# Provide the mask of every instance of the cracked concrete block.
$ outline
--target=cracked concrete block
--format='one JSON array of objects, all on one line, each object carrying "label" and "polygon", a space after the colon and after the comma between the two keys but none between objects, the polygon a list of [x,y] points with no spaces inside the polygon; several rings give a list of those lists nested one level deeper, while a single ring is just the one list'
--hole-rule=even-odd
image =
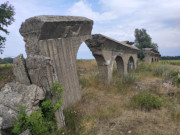
[{"label": "cracked concrete block", "polygon": [[8,83],[1,89],[0,94],[0,126],[1,124],[0,129],[8,129],[13,127],[13,123],[12,122],[16,117],[19,112],[19,110],[18,106],[26,106],[26,113],[29,114],[34,110],[37,110],[39,107],[39,102],[45,99],[46,91],[44,91],[39,87],[33,84],[34,85],[29,85],[21,84],[17,82],[16,83],[12,82],[10,83]]},{"label": "cracked concrete block", "polygon": [[22,54],[20,54],[20,55],[13,59],[13,74],[14,72],[16,82],[19,82],[23,84],[29,85],[31,82],[28,76],[28,74],[25,61]]}]

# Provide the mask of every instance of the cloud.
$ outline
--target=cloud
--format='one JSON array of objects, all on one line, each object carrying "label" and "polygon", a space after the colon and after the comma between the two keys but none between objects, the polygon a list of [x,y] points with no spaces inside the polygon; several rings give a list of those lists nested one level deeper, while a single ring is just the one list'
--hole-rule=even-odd
[{"label": "cloud", "polygon": [[[100,0],[95,2],[90,0],[78,0],[80,1],[72,0],[55,0],[51,1],[47,0],[17,0],[15,1],[10,1],[11,4],[14,5],[16,14],[14,23],[8,27],[9,32],[10,30],[10,35],[7,35],[7,40],[4,53],[1,57],[8,56],[16,56],[21,53],[25,54],[25,49],[24,44],[22,37],[19,33],[19,29],[21,24],[26,19],[38,15],[66,15],[83,16],[94,20],[94,24],[92,34],[101,33],[116,39],[120,41],[127,40],[134,41],[134,28],[145,28],[152,38],[153,42],[158,43],[160,52],[164,55],[180,55],[179,48],[180,50],[180,7],[180,0],[154,0],[156,1],[148,0]],[[85,46],[78,51],[85,55],[87,54],[82,52],[89,51]],[[2,3],[8,0],[1,0]]]},{"label": "cloud", "polygon": [[93,11],[90,4],[88,2],[81,0],[80,1],[75,3],[71,8],[69,8],[66,14],[76,16],[83,16],[91,19],[95,21],[100,22],[109,21],[117,18],[116,14],[115,14],[112,12],[105,12],[101,13]]}]

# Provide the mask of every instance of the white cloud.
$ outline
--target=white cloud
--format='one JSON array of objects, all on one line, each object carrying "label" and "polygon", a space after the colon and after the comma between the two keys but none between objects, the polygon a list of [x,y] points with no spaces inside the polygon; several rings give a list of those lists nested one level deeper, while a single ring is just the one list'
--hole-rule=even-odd
[{"label": "white cloud", "polygon": [[[95,23],[93,27],[93,33],[101,33],[116,39],[120,41],[127,40],[134,41],[134,28],[145,28],[152,38],[154,42],[158,43],[160,51],[163,55],[168,55],[179,54],[180,44],[180,7],[180,0],[153,0],[155,1],[149,0],[100,0],[95,3],[91,3],[91,0],[80,0],[74,3],[69,1],[63,0],[55,0],[51,1],[45,0],[16,0],[14,1],[10,1],[11,4],[14,5],[16,14],[15,17],[16,21],[11,25],[8,28],[10,35],[7,35],[7,40],[4,53],[1,57],[8,56],[16,56],[21,53],[24,53],[25,51],[24,43],[22,37],[19,33],[19,29],[22,22],[26,19],[33,16],[40,15],[50,14],[55,15],[65,15],[84,16],[88,18],[93,19]],[[87,48],[80,48],[80,52],[86,52]],[[2,2],[6,2],[8,0],[1,0]],[[93,5],[98,4],[99,5]]]},{"label": "white cloud", "polygon": [[68,9],[67,13],[68,15],[79,16],[83,16],[91,19],[95,21],[101,22],[105,21],[109,21],[117,18],[116,14],[115,14],[112,12],[105,12],[101,14],[101,13],[93,11],[90,4],[85,1],[81,0],[80,1],[76,3],[69,9]]}]

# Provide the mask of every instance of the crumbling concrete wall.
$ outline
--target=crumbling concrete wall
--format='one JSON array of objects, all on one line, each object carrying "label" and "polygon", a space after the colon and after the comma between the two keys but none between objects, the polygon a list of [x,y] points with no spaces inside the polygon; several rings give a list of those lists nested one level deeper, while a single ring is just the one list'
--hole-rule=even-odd
[{"label": "crumbling concrete wall", "polygon": [[137,65],[137,53],[139,49],[138,49],[130,44],[132,43],[125,41],[127,42],[120,42],[105,36],[101,34],[96,34],[92,36],[92,39],[86,40],[86,43],[92,52],[94,57],[95,57],[97,62],[100,76],[101,80],[103,80],[103,82],[108,83],[112,80],[112,74],[114,61],[118,62],[117,63],[117,73],[121,75],[121,74],[125,74],[129,71],[136,69]]},{"label": "crumbling concrete wall", "polygon": [[143,48],[142,51],[143,49],[144,59],[145,62],[150,64],[154,62],[158,62],[160,59],[160,55],[161,57],[160,53],[152,48]]}]

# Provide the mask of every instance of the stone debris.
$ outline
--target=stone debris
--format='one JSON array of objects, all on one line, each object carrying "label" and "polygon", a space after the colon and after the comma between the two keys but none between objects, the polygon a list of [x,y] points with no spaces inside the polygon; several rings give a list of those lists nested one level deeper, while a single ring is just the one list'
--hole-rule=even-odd
[{"label": "stone debris", "polygon": [[39,102],[45,99],[46,91],[44,91],[39,87],[33,84],[31,85],[20,84],[19,82],[10,82],[12,83],[7,83],[2,89],[0,92],[0,129],[3,130],[8,129],[13,127],[12,122],[16,117],[19,112],[19,110],[18,106],[26,106],[26,113],[29,114],[34,110],[37,110],[39,107]]}]

